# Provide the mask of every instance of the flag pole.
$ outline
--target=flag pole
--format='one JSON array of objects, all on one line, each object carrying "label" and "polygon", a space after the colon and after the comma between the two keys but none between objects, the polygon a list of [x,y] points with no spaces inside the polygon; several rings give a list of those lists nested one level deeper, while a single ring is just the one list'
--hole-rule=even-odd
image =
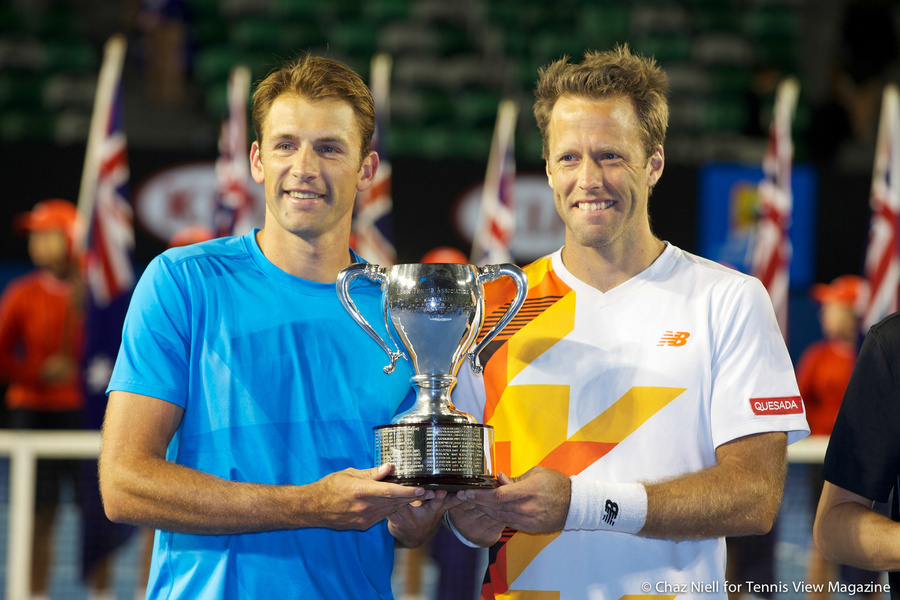
[{"label": "flag pole", "polygon": [[390,112],[390,76],[392,68],[392,57],[386,53],[381,53],[374,55],[371,61],[370,70],[371,91],[376,110],[379,115],[380,122],[386,125],[389,120]]},{"label": "flag pole", "polygon": [[[117,33],[110,37],[104,47],[104,55],[98,80],[89,132],[77,206],[79,212],[87,224],[89,222],[96,196],[100,158],[100,148],[106,136],[107,121],[123,67],[127,44],[126,38],[123,34]],[[78,242],[82,244],[87,240],[82,239]]]},{"label": "flag pole", "polygon": [[[504,99],[498,105],[497,117],[490,151],[477,224],[469,260],[474,264],[483,264],[486,257],[493,257],[498,249],[494,238],[498,228],[503,231],[512,232],[514,228],[514,215],[512,205],[505,211],[500,210],[502,186],[505,162],[512,149],[518,112],[518,105],[514,100]],[[501,257],[500,262],[512,262],[506,247],[505,257]],[[487,260],[495,261],[494,257]]]}]

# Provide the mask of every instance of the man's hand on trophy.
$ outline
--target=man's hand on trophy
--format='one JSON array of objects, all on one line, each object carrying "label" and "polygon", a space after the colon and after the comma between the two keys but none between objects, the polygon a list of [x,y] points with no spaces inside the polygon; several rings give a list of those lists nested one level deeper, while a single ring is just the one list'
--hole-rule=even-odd
[{"label": "man's hand on trophy", "polygon": [[435,494],[433,498],[429,500],[415,501],[405,505],[387,517],[389,530],[395,539],[404,546],[410,548],[418,547],[430,539],[438,529],[442,517],[447,510],[462,503],[455,495],[451,495],[445,490],[437,490],[429,493]]},{"label": "man's hand on trophy", "polygon": [[568,513],[571,496],[571,481],[567,476],[557,471],[540,467],[533,467],[520,477],[510,478],[501,473],[498,478],[502,486],[489,490],[468,489],[464,492],[466,503],[471,503],[487,515],[511,528],[530,533],[544,533],[562,530]]},{"label": "man's hand on trophy", "polygon": [[308,486],[310,492],[307,507],[314,522],[305,526],[326,527],[339,530],[364,530],[412,503],[435,499],[435,492],[419,487],[412,487],[379,481],[393,472],[393,465],[385,464],[373,468],[362,470],[352,468],[333,473]]}]

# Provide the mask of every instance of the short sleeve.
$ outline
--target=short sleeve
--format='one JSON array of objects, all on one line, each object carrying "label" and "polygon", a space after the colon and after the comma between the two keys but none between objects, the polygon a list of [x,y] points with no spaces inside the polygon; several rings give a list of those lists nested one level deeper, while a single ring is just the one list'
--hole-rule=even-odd
[{"label": "short sleeve", "polygon": [[190,309],[176,273],[169,259],[161,255],[150,263],[136,286],[126,317],[120,349],[107,392],[116,390],[136,393],[169,401],[184,407],[187,397],[188,359],[190,348]]},{"label": "short sleeve", "polygon": [[877,502],[886,502],[900,470],[900,394],[897,375],[900,340],[900,318],[896,314],[871,329],[865,339],[843,400],[827,449],[822,477],[832,483]]},{"label": "short sleeve", "polygon": [[776,319],[768,293],[757,279],[747,277],[730,300],[726,296],[720,299],[722,313],[716,321],[718,325],[714,335],[711,378],[712,394],[711,414],[715,447],[746,435],[778,431],[787,431],[789,444],[808,435],[809,430],[792,363]]}]

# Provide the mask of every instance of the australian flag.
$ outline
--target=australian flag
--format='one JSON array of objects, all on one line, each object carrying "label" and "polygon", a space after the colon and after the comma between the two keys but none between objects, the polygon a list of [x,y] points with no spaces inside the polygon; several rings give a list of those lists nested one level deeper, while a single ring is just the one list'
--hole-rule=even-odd
[{"label": "australian flag", "polygon": [[237,66],[232,70],[229,80],[227,93],[228,97],[227,110],[222,122],[219,143],[219,154],[215,166],[217,186],[216,201],[213,218],[213,230],[218,237],[245,234],[254,227],[254,199],[249,188],[251,180],[248,157],[249,155],[247,114],[250,83],[250,72],[247,67]]},{"label": "australian flag", "polygon": [[864,270],[870,289],[870,297],[861,325],[864,333],[871,326],[898,309],[898,287],[900,283],[900,243],[898,233],[900,225],[900,98],[896,84],[889,84],[884,90],[870,196],[871,216]]},{"label": "australian flag", "polygon": [[763,163],[764,178],[758,186],[758,217],[756,237],[753,248],[751,274],[759,279],[765,286],[770,296],[782,334],[787,340],[788,328],[789,272],[792,255],[792,250],[789,233],[793,205],[791,178],[793,155],[792,122],[800,87],[794,78],[787,78],[780,83],[777,91],[767,148]]},{"label": "australian flag", "polygon": [[506,99],[499,104],[497,117],[484,185],[477,228],[473,240],[470,258],[472,264],[480,266],[513,262],[510,248],[515,232],[515,213],[514,198],[515,172],[514,139],[518,108],[514,101]]},{"label": "australian flag", "polygon": [[[85,341],[83,371],[85,391],[85,428],[100,429],[107,402],[106,390],[121,340],[122,328],[136,277],[133,257],[134,243],[133,217],[129,189],[129,168],[124,127],[121,75],[121,68],[124,57],[124,41],[114,39],[108,44],[97,92],[91,135],[95,138],[89,140],[82,192],[86,197],[79,197],[79,207],[87,217],[89,226],[85,250]],[[87,575],[95,564],[128,538],[134,528],[111,523],[104,515],[100,500],[95,461],[86,461],[82,474],[83,574]],[[117,54],[111,49],[116,43],[120,43]]]},{"label": "australian flag", "polygon": [[380,162],[372,187],[357,195],[353,218],[351,244],[357,253],[368,261],[383,266],[392,266],[396,261],[396,250],[393,244],[394,236],[392,210],[392,168],[386,152],[386,129],[389,113],[389,91],[391,60],[388,55],[380,54],[373,57],[371,69],[371,86],[376,112],[376,128],[371,147],[379,154]]}]

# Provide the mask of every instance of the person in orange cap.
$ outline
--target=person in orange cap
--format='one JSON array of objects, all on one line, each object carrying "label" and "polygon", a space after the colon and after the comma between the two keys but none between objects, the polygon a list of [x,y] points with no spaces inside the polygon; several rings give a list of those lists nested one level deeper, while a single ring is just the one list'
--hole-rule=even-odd
[{"label": "person in orange cap", "polygon": [[[82,221],[74,204],[63,199],[49,199],[37,203],[31,211],[17,216],[13,223],[16,233],[28,235],[28,252],[35,269],[11,281],[0,298],[0,379],[7,383],[6,402],[11,427],[21,429],[81,429],[83,425],[82,413],[84,402],[80,365],[83,347],[83,310],[80,290],[79,247]],[[38,460],[31,582],[33,598],[45,594],[51,560],[52,534],[61,481],[69,477],[75,483],[77,476],[77,462],[70,460]]]},{"label": "person in orange cap", "polygon": [[798,363],[797,374],[801,394],[807,407],[807,418],[812,435],[830,435],[841,401],[855,363],[860,340],[860,319],[868,298],[868,286],[865,279],[852,275],[843,275],[826,284],[814,284],[810,291],[812,298],[821,305],[819,317],[824,339],[814,343],[804,351]]},{"label": "person in orange cap", "polygon": [[[828,284],[814,284],[810,290],[810,295],[820,306],[819,319],[824,338],[813,343],[802,353],[797,366],[798,385],[806,408],[811,435],[830,435],[833,428],[858,355],[861,340],[860,323],[869,295],[868,283],[864,278],[853,275],[841,275]],[[835,569],[815,547],[811,546],[808,556],[807,579],[816,589],[816,584],[823,584],[822,591],[809,594],[810,598],[829,598],[828,583],[835,580]],[[849,583],[878,580],[879,574],[843,566],[840,577]],[[823,485],[823,480],[817,467],[812,473],[812,510],[814,515]]]}]

